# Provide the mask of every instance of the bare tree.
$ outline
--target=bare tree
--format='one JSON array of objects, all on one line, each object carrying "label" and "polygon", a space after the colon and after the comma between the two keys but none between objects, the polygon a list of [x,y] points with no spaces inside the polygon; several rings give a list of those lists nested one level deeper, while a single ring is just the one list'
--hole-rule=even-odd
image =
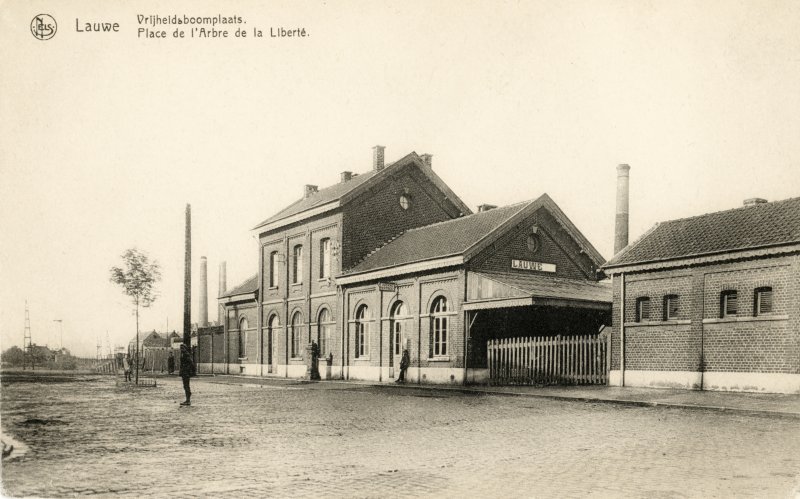
[{"label": "bare tree", "polygon": [[151,262],[147,254],[135,248],[130,248],[121,257],[125,268],[114,267],[110,268],[110,281],[121,286],[125,294],[131,297],[134,305],[136,318],[136,338],[135,363],[136,367],[135,376],[135,382],[138,386],[139,362],[139,307],[149,307],[157,297],[155,285],[161,277],[159,264],[155,260]]}]

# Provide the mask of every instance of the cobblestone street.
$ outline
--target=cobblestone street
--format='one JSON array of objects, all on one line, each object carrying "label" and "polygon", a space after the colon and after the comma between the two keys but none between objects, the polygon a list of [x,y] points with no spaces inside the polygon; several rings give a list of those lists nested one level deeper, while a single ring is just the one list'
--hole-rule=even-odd
[{"label": "cobblestone street", "polygon": [[466,394],[453,391],[330,383],[305,384],[282,381],[260,385],[221,384],[209,377],[193,380],[193,407],[179,408],[182,392],[179,378],[161,380],[158,387],[135,390],[117,387],[112,378],[90,377],[35,382],[21,378],[2,381],[2,430],[28,446],[27,454],[3,462],[2,476],[4,495],[53,497],[89,494],[137,496],[292,496],[375,497],[397,496],[540,497],[791,497],[798,492],[800,464],[800,432],[797,419],[659,407],[639,407],[519,397]]}]

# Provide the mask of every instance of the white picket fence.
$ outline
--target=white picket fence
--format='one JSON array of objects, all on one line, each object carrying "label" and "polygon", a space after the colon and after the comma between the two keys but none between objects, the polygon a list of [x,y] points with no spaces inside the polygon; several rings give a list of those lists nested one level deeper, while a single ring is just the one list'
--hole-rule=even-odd
[{"label": "white picket fence", "polygon": [[539,337],[524,337],[489,340],[487,347],[490,382],[494,384],[606,384],[608,373],[608,335],[602,335]]}]

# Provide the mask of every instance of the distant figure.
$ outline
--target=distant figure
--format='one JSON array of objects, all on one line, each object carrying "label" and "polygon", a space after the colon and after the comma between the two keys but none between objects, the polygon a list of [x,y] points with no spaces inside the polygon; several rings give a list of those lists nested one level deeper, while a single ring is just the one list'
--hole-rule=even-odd
[{"label": "distant figure", "polygon": [[395,381],[398,383],[405,383],[405,377],[406,371],[410,364],[410,360],[408,350],[404,348],[402,355],[400,363],[400,371],[398,379]]},{"label": "distant figure", "polygon": [[169,353],[167,364],[168,370],[168,374],[172,375],[174,373],[175,367],[175,361],[174,354],[171,350]]},{"label": "distant figure", "polygon": [[131,368],[130,355],[128,352],[123,359],[123,367],[125,379],[126,383],[131,381]]},{"label": "distant figure", "polygon": [[190,384],[190,378],[196,374],[195,366],[192,358],[192,354],[189,348],[186,344],[181,344],[180,349],[180,362],[179,373],[182,379],[186,400],[179,405],[184,406],[190,406],[191,395]]},{"label": "distant figure", "polygon": [[319,356],[320,352],[319,347],[316,342],[312,341],[311,346],[311,365],[310,380],[320,380],[321,378],[319,371],[318,364]]}]

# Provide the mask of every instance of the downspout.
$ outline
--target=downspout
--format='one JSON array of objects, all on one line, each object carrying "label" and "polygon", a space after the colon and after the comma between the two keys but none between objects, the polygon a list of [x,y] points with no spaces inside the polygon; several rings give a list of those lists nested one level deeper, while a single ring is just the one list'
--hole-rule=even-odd
[{"label": "downspout", "polygon": [[263,367],[263,326],[262,322],[263,308],[262,300],[263,302],[263,266],[264,246],[259,243],[259,260],[258,283],[258,290],[256,298],[257,304],[257,314],[258,314],[256,323],[257,327],[257,342],[258,346],[256,358],[259,368],[259,375],[264,376]]},{"label": "downspout", "polygon": [[620,273],[621,281],[621,289],[620,312],[620,386],[625,386],[625,328],[624,324],[625,316],[625,273]]},{"label": "downspout", "polygon": [[[464,311],[462,319],[464,322],[463,355],[463,360],[464,372],[462,385],[468,385],[468,354],[471,323],[469,321],[469,311]],[[463,304],[467,301],[468,295],[468,289],[467,270],[465,269],[463,273],[464,277],[464,293],[462,301],[462,311],[463,309]]]},{"label": "downspout", "polygon": [[379,330],[379,382],[382,382],[383,354],[383,323],[382,319],[383,305],[383,296],[384,294],[376,283],[376,289],[378,290],[379,300],[378,314],[378,318],[377,322]]}]

